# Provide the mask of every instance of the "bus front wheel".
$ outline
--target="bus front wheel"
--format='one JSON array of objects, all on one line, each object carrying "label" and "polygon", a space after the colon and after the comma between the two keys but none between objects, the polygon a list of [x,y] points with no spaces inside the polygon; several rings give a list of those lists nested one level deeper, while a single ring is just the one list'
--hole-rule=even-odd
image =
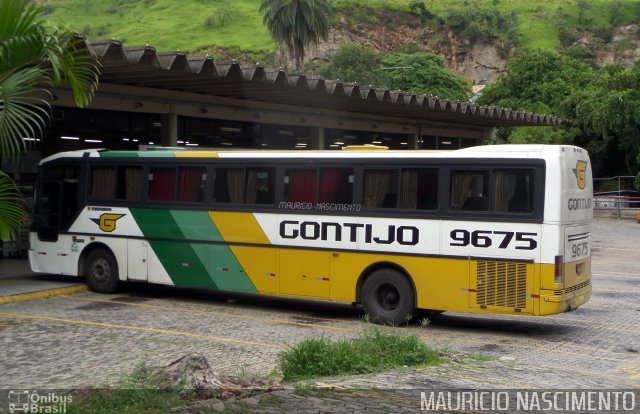
[{"label": "bus front wheel", "polygon": [[86,281],[92,291],[100,293],[112,293],[117,290],[119,282],[119,277],[117,263],[115,259],[111,253],[104,249],[99,248],[90,252],[86,260],[86,264],[85,273]]},{"label": "bus front wheel", "polygon": [[412,317],[415,310],[415,299],[413,289],[408,279],[403,275],[397,271],[390,269],[381,269],[374,272],[365,280],[361,293],[361,301],[365,311],[371,321],[381,324],[387,324],[396,325],[408,322]]}]

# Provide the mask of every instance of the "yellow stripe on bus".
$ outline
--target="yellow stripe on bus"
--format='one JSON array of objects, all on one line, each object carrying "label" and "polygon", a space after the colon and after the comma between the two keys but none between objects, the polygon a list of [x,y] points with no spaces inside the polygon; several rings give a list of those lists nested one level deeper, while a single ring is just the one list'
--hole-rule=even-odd
[{"label": "yellow stripe on bus", "polygon": [[214,151],[177,151],[174,153],[176,158],[177,157],[186,157],[207,158],[218,158],[218,152]]},{"label": "yellow stripe on bus", "polygon": [[[276,293],[277,249],[268,247],[229,245],[231,250],[256,288],[259,293]],[[209,216],[225,241],[232,241],[238,243],[250,243],[264,246],[271,244],[252,213],[210,211]]]}]

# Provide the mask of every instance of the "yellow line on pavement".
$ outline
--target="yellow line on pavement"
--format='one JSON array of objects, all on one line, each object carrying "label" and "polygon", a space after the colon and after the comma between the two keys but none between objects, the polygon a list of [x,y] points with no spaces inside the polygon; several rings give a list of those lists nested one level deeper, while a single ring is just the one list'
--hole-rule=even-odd
[{"label": "yellow line on pavement", "polygon": [[263,322],[282,324],[286,324],[294,326],[311,327],[329,330],[343,331],[357,333],[362,331],[357,329],[339,327],[308,323],[295,322],[282,319],[275,319],[251,316],[243,315],[237,315],[220,312],[191,309],[169,306],[162,306],[111,300],[83,298],[68,296],[62,296],[66,298],[73,300],[89,302],[100,302],[118,304],[129,306],[178,312],[220,316],[232,318],[252,320]]},{"label": "yellow line on pavement", "polygon": [[76,285],[67,287],[51,289],[21,294],[5,296],[0,296],[0,304],[34,300],[39,299],[55,296],[66,295],[83,291],[89,290],[86,284]]},{"label": "yellow line on pavement", "polygon": [[[501,346],[506,347],[511,347],[528,349],[541,350],[547,352],[591,358],[617,362],[623,362],[628,363],[632,361],[623,359],[602,357],[598,355],[586,355],[582,353],[552,349],[538,346],[519,344],[511,342],[493,342],[481,340],[469,339],[458,339],[454,338],[454,341],[476,344]],[[433,337],[421,336],[424,340],[450,341],[452,337]],[[558,343],[558,345],[569,345],[562,343]],[[610,353],[612,351],[606,351]]]},{"label": "yellow line on pavement", "polygon": [[221,337],[211,335],[192,332],[163,329],[109,323],[90,321],[77,320],[39,315],[25,314],[9,312],[0,312],[0,316],[30,319],[43,320],[66,323],[85,325],[127,330],[132,330],[162,334],[184,336],[208,339],[216,341],[253,345],[281,349],[286,349],[281,345],[271,343]]},{"label": "yellow line on pavement", "polygon": [[606,273],[604,272],[592,272],[592,276],[600,276],[619,277],[635,279],[640,279],[640,276],[634,276],[630,273],[612,272],[607,271]]},{"label": "yellow line on pavement", "polygon": [[[232,306],[230,305],[223,305],[200,302],[191,302],[187,300],[181,300],[158,298],[146,297],[144,298],[165,302],[179,304],[183,304],[203,306],[211,308],[235,310],[245,311],[249,310],[252,312],[276,316],[283,315],[289,315],[285,312],[274,311],[261,309],[254,307],[248,308],[241,305]],[[291,316],[302,317],[309,319],[321,321],[335,322],[340,323],[353,322],[339,318],[319,317],[295,314],[291,314]]]},{"label": "yellow line on pavement", "polygon": [[593,292],[599,292],[618,293],[640,293],[640,290],[624,289],[593,289]]},{"label": "yellow line on pavement", "polygon": [[[171,306],[164,306],[91,298],[82,298],[73,296],[62,296],[69,299],[88,302],[94,302],[115,303],[130,306],[153,309],[198,314],[204,314],[241,319],[253,320],[261,322],[284,324],[295,326],[311,327],[326,330],[331,330],[355,333],[361,333],[362,329],[349,328],[309,323],[294,322],[283,319],[277,319],[262,317],[230,314],[221,312],[199,310],[195,309],[189,309]],[[569,355],[574,355],[585,356],[584,353],[555,350],[551,349],[547,346],[540,346],[519,344],[511,342],[507,343],[495,342],[480,340],[474,340],[458,339],[455,337],[466,336],[472,336],[470,334],[443,329],[438,328],[438,330],[448,336],[449,340],[463,342],[479,343],[487,345],[492,344],[500,346],[510,346],[545,351],[549,351]],[[600,348],[571,343],[563,343],[562,346],[568,346],[581,350],[627,356],[626,353],[604,350]],[[534,342],[544,345],[558,345],[558,342],[542,339],[524,338],[523,340]],[[512,340],[518,340],[521,338],[500,334],[488,334],[493,337],[504,338]],[[594,356],[594,358],[616,361],[621,361],[626,362],[627,360],[598,356]],[[435,339],[432,337],[421,335],[422,339]],[[190,302],[176,301],[185,304],[190,304]]]},{"label": "yellow line on pavement", "polygon": [[[128,306],[132,306],[150,309],[155,309],[176,312],[180,312],[228,317],[240,319],[255,320],[260,322],[275,323],[281,323],[296,326],[301,326],[310,327],[327,330],[332,330],[355,333],[361,333],[362,329],[347,328],[308,323],[294,322],[282,319],[273,319],[254,316],[236,315],[220,312],[180,308],[172,306],[163,306],[99,299],[83,298],[68,296],[64,296],[65,299],[69,299],[87,302],[101,302],[116,303]],[[585,353],[557,350],[542,346],[520,344],[512,342],[497,342],[459,338],[461,336],[471,336],[470,334],[449,331],[444,333],[448,336],[449,341],[456,341],[466,343],[475,343],[485,345],[510,346],[516,348],[534,349],[540,351],[549,352],[553,352],[565,355],[574,355],[585,356]],[[564,344],[580,350],[603,352],[610,354],[617,354],[626,356],[628,354],[604,350],[594,347],[589,347],[576,344]],[[589,357],[605,360],[619,362],[629,362],[625,359],[609,358],[597,355],[593,355]],[[538,339],[527,338],[526,340],[543,344],[550,344],[557,345],[557,342]],[[518,339],[508,335],[494,334],[489,334],[492,336],[505,338],[513,340]],[[421,338],[441,341],[446,339],[421,335]]]}]

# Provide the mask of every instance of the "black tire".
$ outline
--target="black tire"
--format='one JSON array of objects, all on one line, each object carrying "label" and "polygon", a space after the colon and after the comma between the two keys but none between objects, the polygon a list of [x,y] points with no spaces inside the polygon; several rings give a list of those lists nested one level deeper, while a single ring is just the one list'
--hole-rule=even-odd
[{"label": "black tire", "polygon": [[380,324],[398,325],[407,322],[412,318],[415,311],[415,299],[413,287],[407,278],[397,271],[390,269],[381,269],[372,273],[365,281],[361,291],[361,302],[367,315],[371,321]]},{"label": "black tire", "polygon": [[117,290],[119,283],[119,274],[116,260],[110,252],[102,248],[98,248],[90,253],[87,257],[85,263],[85,275],[86,281],[92,291],[100,293],[112,293]]}]

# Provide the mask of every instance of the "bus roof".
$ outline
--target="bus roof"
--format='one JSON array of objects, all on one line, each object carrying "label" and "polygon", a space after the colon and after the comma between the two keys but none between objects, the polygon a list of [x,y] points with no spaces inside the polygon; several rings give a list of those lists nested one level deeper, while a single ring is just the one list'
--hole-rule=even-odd
[{"label": "bus roof", "polygon": [[194,158],[217,158],[226,159],[249,158],[260,158],[264,159],[275,158],[315,158],[319,159],[330,158],[336,159],[365,158],[379,159],[394,158],[412,159],[445,158],[543,158],[547,155],[555,154],[565,151],[574,151],[577,147],[564,145],[520,144],[510,144],[506,145],[488,145],[471,147],[452,151],[412,150],[389,150],[377,151],[352,149],[348,151],[336,150],[213,150],[179,150],[175,148],[157,148],[153,150],[131,151],[96,149],[81,150],[58,153],[42,159],[41,164],[61,158],[75,158],[84,156],[106,158],[161,158],[165,157]]}]

